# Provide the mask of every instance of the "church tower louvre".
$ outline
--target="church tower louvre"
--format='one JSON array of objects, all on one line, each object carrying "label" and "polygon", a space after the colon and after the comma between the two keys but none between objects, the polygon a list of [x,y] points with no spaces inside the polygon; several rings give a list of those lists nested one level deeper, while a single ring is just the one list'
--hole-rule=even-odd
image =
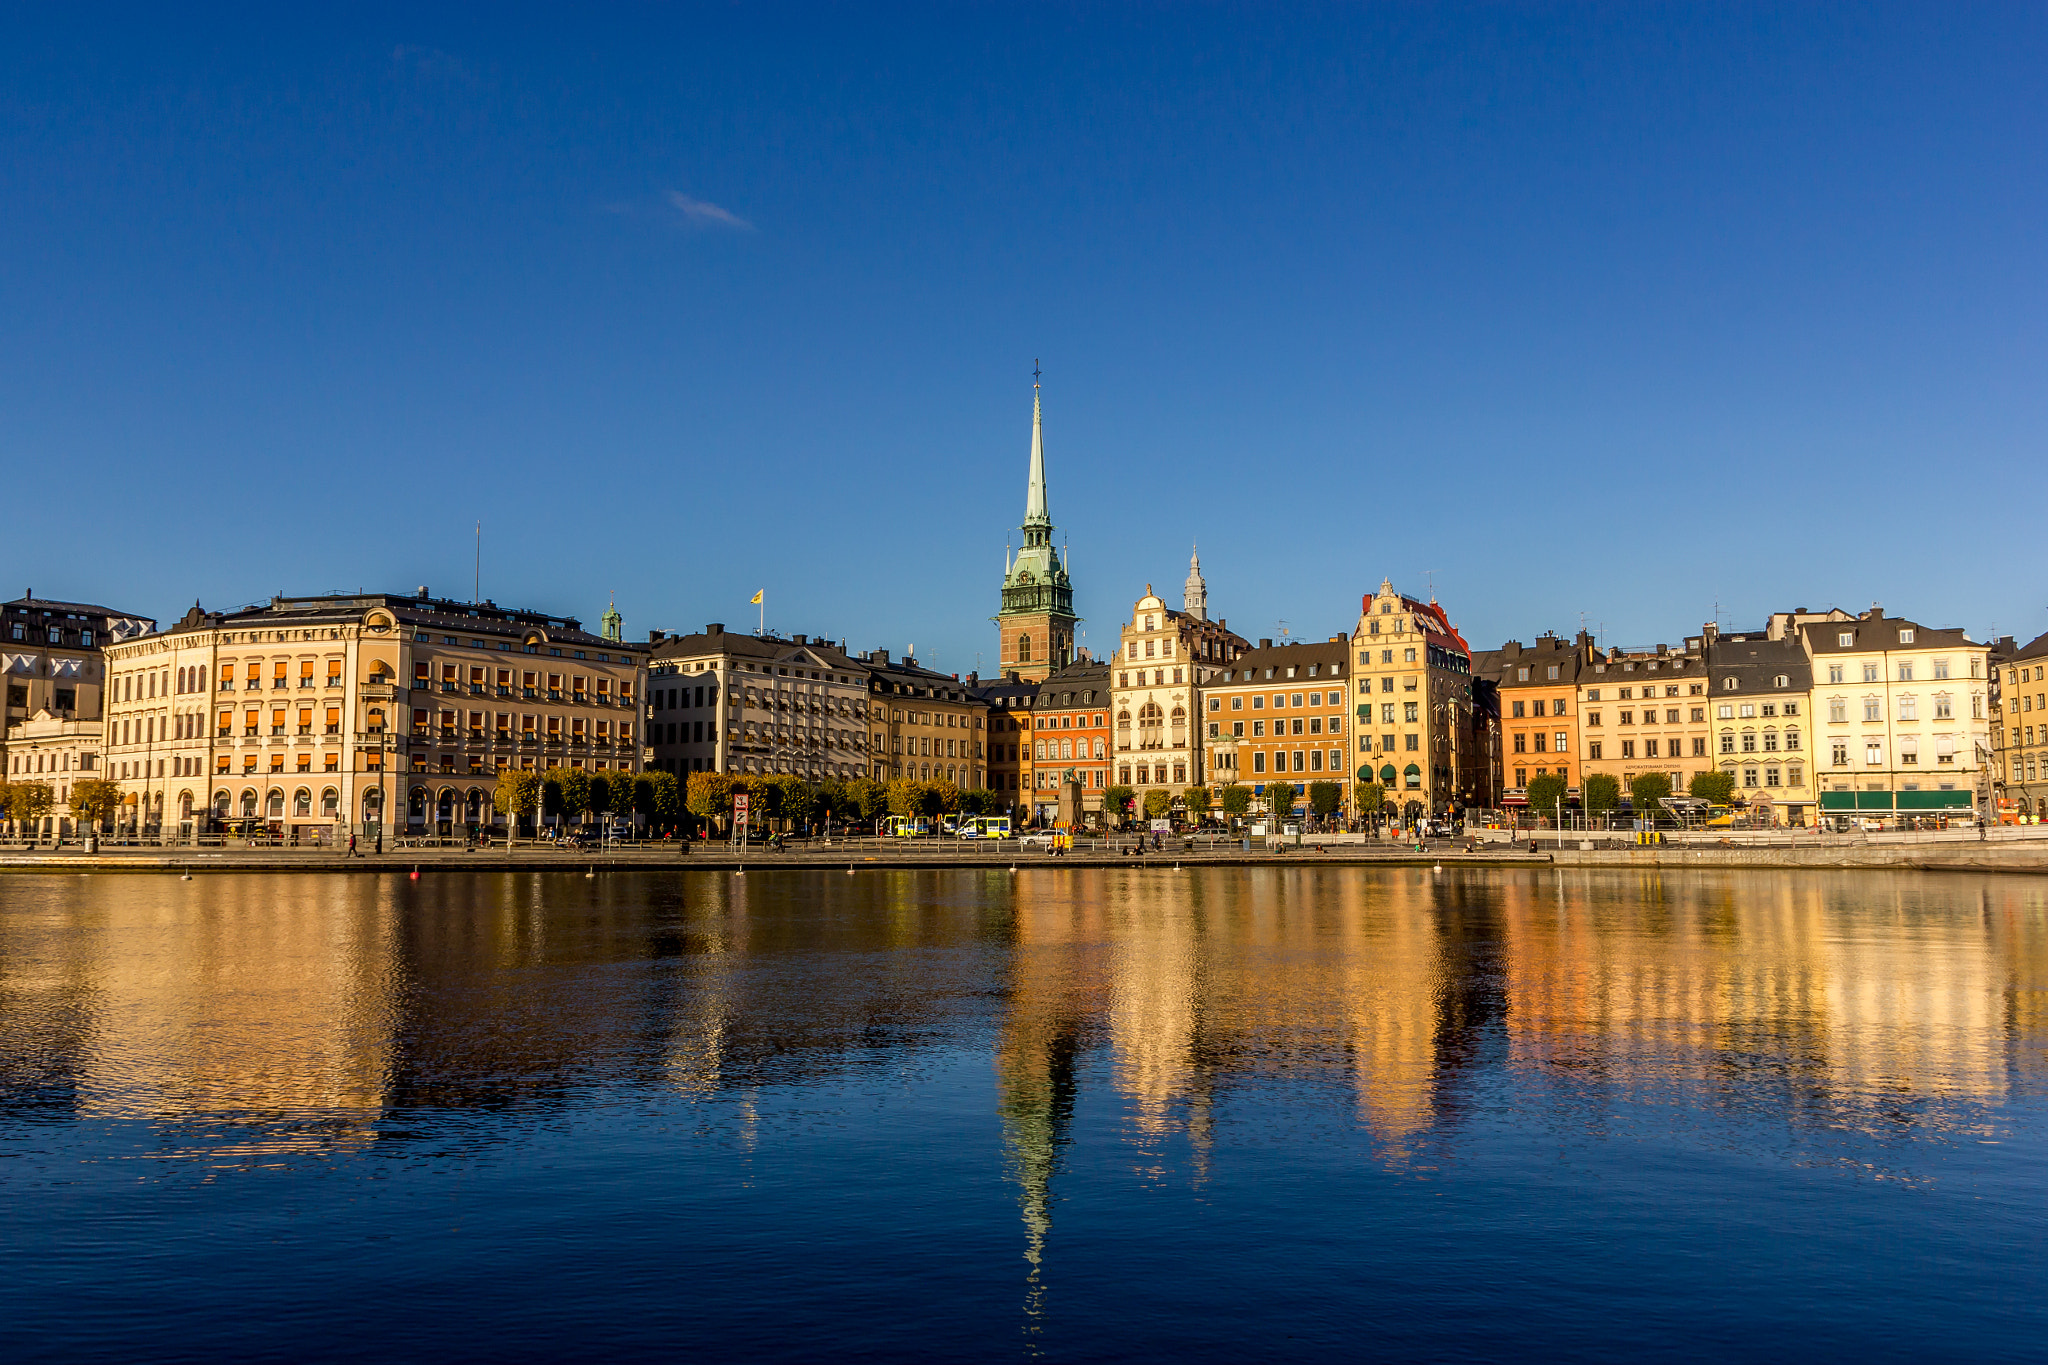
[{"label": "church tower louvre", "polygon": [[1034,404],[1025,518],[1021,527],[1024,542],[1012,560],[1007,556],[1000,611],[992,620],[998,625],[1000,671],[1038,682],[1074,660],[1074,629],[1079,619],[1073,612],[1071,579],[1053,537],[1054,525],[1049,516],[1042,432],[1042,406],[1038,371],[1034,369]]}]

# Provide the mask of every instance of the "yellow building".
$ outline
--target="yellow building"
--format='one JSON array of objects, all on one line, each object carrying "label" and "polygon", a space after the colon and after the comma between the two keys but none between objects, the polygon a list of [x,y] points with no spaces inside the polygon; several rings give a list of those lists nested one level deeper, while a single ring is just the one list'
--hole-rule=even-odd
[{"label": "yellow building", "polygon": [[2021,822],[2038,822],[2048,811],[2048,633],[2019,648],[2000,664],[2001,675],[1998,693],[1998,771],[2002,814]]},{"label": "yellow building", "polygon": [[926,669],[910,657],[892,661],[888,650],[873,650],[856,658],[868,673],[868,727],[873,779],[886,782],[899,779],[929,782],[949,781],[964,790],[986,787],[988,771],[986,749],[990,708],[956,677]]},{"label": "yellow building", "polygon": [[1204,784],[1202,744],[1193,728],[1200,687],[1229,670],[1250,645],[1227,628],[1227,621],[1206,619],[1206,589],[1195,560],[1184,590],[1184,609],[1168,609],[1149,584],[1122,628],[1118,651],[1110,662],[1114,709],[1111,783],[1136,788],[1140,804],[1148,787],[1168,787],[1177,795],[1186,786]]},{"label": "yellow building", "polygon": [[1688,637],[1677,651],[1664,644],[1640,651],[1611,648],[1603,652],[1591,649],[1580,671],[1578,690],[1582,743],[1580,782],[1597,773],[1613,777],[1625,799],[1636,777],[1660,773],[1668,778],[1673,794],[1684,795],[1692,777],[1713,767],[1704,637]]},{"label": "yellow building", "polygon": [[1358,775],[1384,787],[1386,806],[1407,823],[1460,810],[1478,799],[1484,756],[1475,717],[1471,651],[1438,602],[1406,597],[1384,579],[1378,591],[1362,598],[1361,613],[1351,638],[1355,660]]}]

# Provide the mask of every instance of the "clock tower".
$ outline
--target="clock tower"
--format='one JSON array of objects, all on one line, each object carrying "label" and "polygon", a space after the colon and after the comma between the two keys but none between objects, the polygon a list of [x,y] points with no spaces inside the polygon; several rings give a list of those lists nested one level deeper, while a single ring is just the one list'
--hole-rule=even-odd
[{"label": "clock tower", "polygon": [[1042,435],[1042,408],[1036,369],[1026,513],[1021,529],[1024,542],[1012,560],[1007,554],[1000,611],[992,620],[999,626],[999,672],[1017,674],[1025,680],[1040,681],[1074,660],[1074,628],[1079,619],[1073,612],[1071,579],[1053,540],[1054,525],[1049,518]]}]

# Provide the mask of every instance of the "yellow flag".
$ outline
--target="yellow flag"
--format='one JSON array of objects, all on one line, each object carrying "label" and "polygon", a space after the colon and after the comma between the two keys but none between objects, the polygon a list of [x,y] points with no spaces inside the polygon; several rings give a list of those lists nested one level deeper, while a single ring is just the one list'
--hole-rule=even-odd
[{"label": "yellow flag", "polygon": [[762,604],[765,589],[756,592],[750,600],[750,604]]}]

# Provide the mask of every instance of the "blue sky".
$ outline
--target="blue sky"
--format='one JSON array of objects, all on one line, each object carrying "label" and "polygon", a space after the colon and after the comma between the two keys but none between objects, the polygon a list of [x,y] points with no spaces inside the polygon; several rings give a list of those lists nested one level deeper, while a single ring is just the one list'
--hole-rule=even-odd
[{"label": "blue sky", "polygon": [[747,597],[765,586],[771,625],[917,653],[946,671],[989,668],[1004,536],[1022,518],[1033,358],[1043,360],[1052,512],[1071,544],[1088,644],[1102,651],[1147,581],[1176,595],[1198,537],[1216,612],[1247,636],[1343,631],[1380,578],[1438,593],[1476,647],[1587,622],[1613,644],[1674,640],[1716,613],[1738,625],[1782,606],[1867,605],[2026,638],[2046,629],[2048,10],[2038,5],[656,7],[588,15],[546,10],[17,11],[0,46],[0,456],[9,477],[8,585],[158,614],[338,587],[470,593],[473,522],[484,520],[483,595],[595,620],[614,591],[631,633],[753,621]]}]

